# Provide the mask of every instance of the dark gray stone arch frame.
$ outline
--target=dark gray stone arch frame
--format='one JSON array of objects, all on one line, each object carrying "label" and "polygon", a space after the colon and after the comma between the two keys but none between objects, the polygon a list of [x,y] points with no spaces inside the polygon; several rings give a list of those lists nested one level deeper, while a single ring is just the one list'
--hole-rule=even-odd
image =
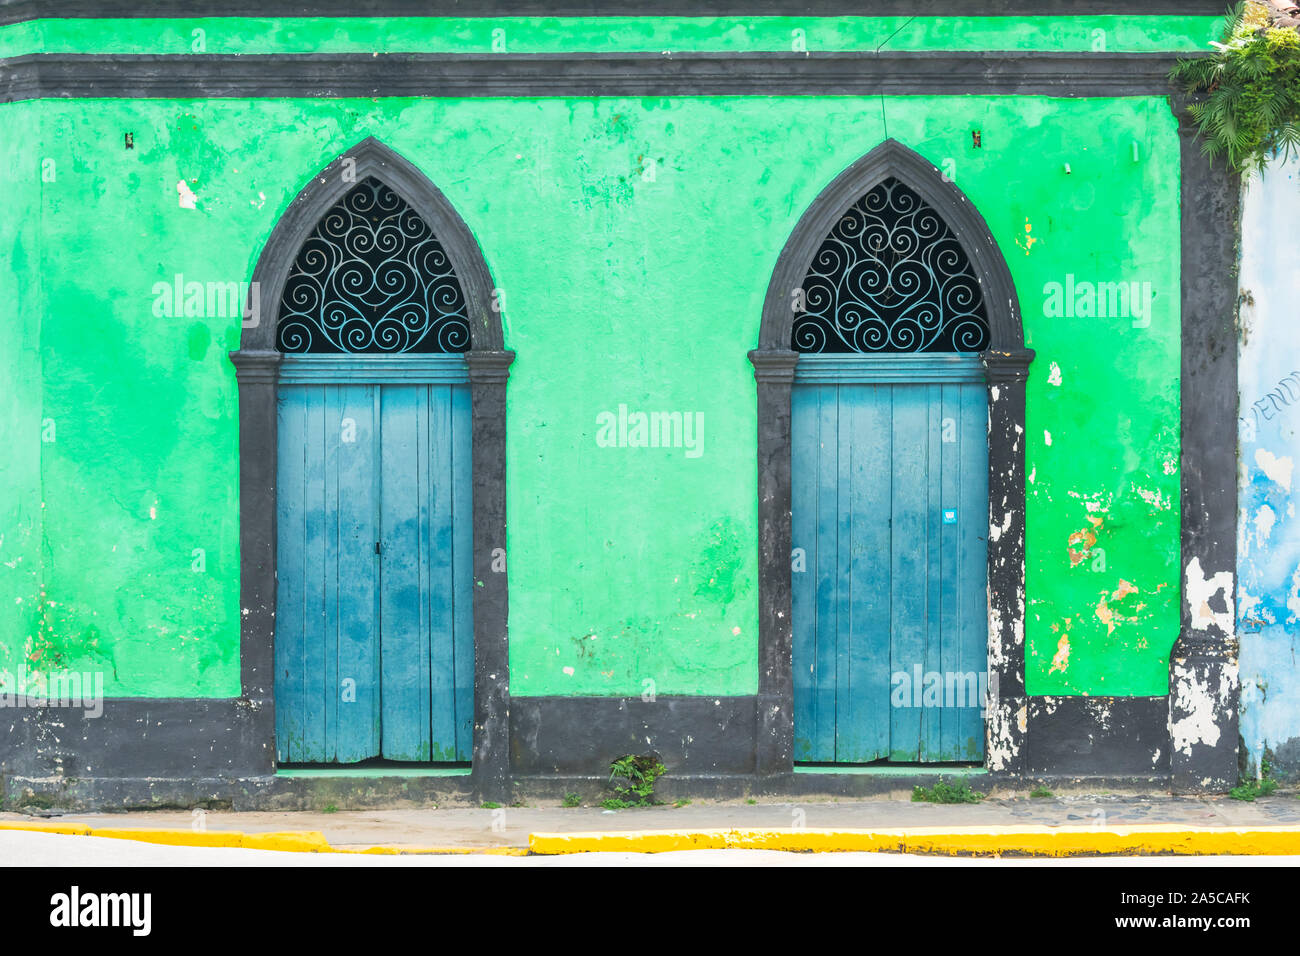
[{"label": "dark gray stone arch frame", "polygon": [[276,595],[276,553],[277,389],[281,353],[275,349],[279,302],[288,273],[301,246],[327,210],[358,182],[371,174],[386,183],[426,220],[445,250],[464,290],[471,330],[471,350],[464,354],[469,367],[472,413],[473,548],[475,676],[472,776],[475,790],[486,799],[501,800],[509,795],[509,725],[507,576],[504,569],[505,525],[505,388],[514,353],[504,349],[502,327],[494,304],[492,278],[475,238],[446,198],[415,166],[371,136],[342,154],[313,177],[282,214],[256,264],[239,350],[229,355],[236,368],[239,408],[241,589],[241,694],[250,704],[269,770],[274,758],[274,643]]},{"label": "dark gray stone arch frame", "polygon": [[1026,723],[1024,640],[1025,590],[1025,383],[1034,352],[1025,348],[1018,297],[1008,268],[985,220],[960,190],[924,158],[891,138],[852,164],[818,195],[799,221],[779,257],[763,305],[759,348],[749,353],[757,383],[759,531],[759,676],[756,769],[760,775],[776,776],[793,772],[793,701],[791,589],[791,390],[799,354],[790,348],[795,290],[802,284],[814,255],[842,213],[881,180],[893,175],[918,192],[948,223],[967,253],[981,285],[990,321],[990,347],[981,354],[989,395],[989,519],[988,561],[990,690],[994,697],[987,722],[986,767],[1010,773],[1021,769]]}]

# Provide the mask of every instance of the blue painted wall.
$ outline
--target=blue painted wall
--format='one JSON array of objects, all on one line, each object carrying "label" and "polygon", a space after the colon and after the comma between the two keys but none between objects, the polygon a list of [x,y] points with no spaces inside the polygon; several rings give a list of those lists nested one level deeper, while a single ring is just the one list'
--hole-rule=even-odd
[{"label": "blue painted wall", "polygon": [[1278,778],[1300,778],[1300,595],[1300,517],[1297,512],[1295,462],[1300,461],[1300,270],[1296,266],[1297,228],[1300,217],[1300,163],[1275,164],[1248,187],[1243,205],[1239,374],[1240,395],[1239,450],[1238,632],[1241,643],[1241,732],[1250,775],[1258,774],[1266,757]]}]

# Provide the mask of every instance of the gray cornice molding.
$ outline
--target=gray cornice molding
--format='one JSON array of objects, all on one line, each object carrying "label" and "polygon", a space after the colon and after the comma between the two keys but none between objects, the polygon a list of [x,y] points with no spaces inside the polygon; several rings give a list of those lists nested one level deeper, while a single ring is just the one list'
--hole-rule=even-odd
[{"label": "gray cornice molding", "polygon": [[278,378],[278,370],[283,358],[282,353],[273,350],[250,350],[230,351],[228,355],[236,368],[236,379],[242,384],[275,384]]},{"label": "gray cornice molding", "polygon": [[893,51],[811,52],[754,52],[499,54],[368,53],[304,54],[27,54],[0,60],[0,102],[42,98],[179,98],[439,96],[474,97],[568,96],[995,94],[1084,96],[1171,95],[1167,75],[1178,57],[1167,53],[1120,53]]},{"label": "gray cornice molding", "polygon": [[[0,25],[42,18],[145,18],[191,19],[202,17],[461,17],[465,18],[647,16],[724,17],[785,16],[789,17],[952,16],[955,10],[950,0],[807,0],[644,0],[613,5],[592,0],[484,0],[317,0],[311,3],[290,0],[156,0],[152,4],[121,0],[0,0]],[[1036,16],[1125,15],[1129,16],[1222,15],[1225,4],[1220,0],[1146,0],[1136,12],[1132,0],[972,0],[959,10],[963,16]]]},{"label": "gray cornice molding", "polygon": [[981,361],[984,367],[986,379],[990,384],[1023,383],[1027,380],[1028,366],[1035,356],[1034,349],[1019,349],[1008,351],[990,349],[980,354]]},{"label": "gray cornice molding", "polygon": [[509,379],[509,369],[515,358],[515,352],[507,350],[473,350],[463,354],[469,369],[469,379],[472,383],[493,384],[504,384]]},{"label": "gray cornice molding", "polygon": [[775,348],[753,349],[747,354],[754,367],[754,373],[756,381],[763,384],[770,383],[788,385],[792,383],[800,354],[790,349]]}]

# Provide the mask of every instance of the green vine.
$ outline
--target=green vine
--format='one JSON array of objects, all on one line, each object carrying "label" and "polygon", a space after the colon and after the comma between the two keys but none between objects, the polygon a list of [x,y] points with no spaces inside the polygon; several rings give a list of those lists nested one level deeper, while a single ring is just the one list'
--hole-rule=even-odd
[{"label": "green vine", "polygon": [[1300,152],[1300,34],[1294,26],[1276,24],[1266,6],[1257,2],[1239,3],[1229,14],[1223,42],[1214,44],[1214,55],[1190,60],[1180,60],[1170,74],[1171,81],[1189,93],[1200,94],[1187,108],[1204,139],[1203,152],[1213,160],[1223,157],[1236,172],[1258,172],[1277,154],[1283,162]]}]

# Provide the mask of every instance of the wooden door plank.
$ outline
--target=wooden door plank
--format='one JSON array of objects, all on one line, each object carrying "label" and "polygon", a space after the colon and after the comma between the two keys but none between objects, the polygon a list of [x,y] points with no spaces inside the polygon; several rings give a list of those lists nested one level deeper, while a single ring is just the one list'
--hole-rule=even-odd
[{"label": "wooden door plank", "polygon": [[452,414],[450,386],[428,386],[427,488],[422,517],[426,527],[428,568],[427,583],[428,615],[426,641],[429,648],[430,710],[431,731],[430,760],[453,762],[456,758],[454,647],[454,539],[452,517]]},{"label": "wooden door plank", "polygon": [[306,390],[301,388],[280,389],[277,412],[278,421],[277,494],[277,601],[274,642],[277,761],[296,762],[302,759],[303,750],[306,677],[304,671],[306,633],[303,552],[305,542],[306,410]]},{"label": "wooden door plank", "polygon": [[965,687],[959,651],[958,602],[961,583],[958,558],[960,551],[960,521],[965,519],[965,501],[961,484],[961,457],[963,453],[961,395],[964,384],[939,385],[934,414],[938,424],[938,447],[941,452],[938,476],[936,557],[938,592],[935,610],[936,626],[931,632],[931,667],[942,676],[943,705],[932,714],[936,733],[923,759],[939,761],[962,760],[959,737],[958,714],[952,708],[961,705]]},{"label": "wooden door plank", "polygon": [[322,527],[321,561],[323,612],[319,636],[320,670],[316,675],[315,693],[320,697],[323,720],[322,761],[331,762],[336,759],[339,703],[338,680],[339,608],[341,583],[339,572],[339,498],[338,465],[339,435],[338,424],[340,399],[338,385],[326,384],[321,387],[321,421],[320,448],[322,472],[322,493],[320,518]]},{"label": "wooden door plank", "polygon": [[379,539],[379,454],[376,421],[377,388],[367,385],[338,386],[338,396],[330,422],[336,444],[337,506],[338,645],[334,695],[338,701],[334,761],[357,762],[380,754],[379,621],[378,611],[379,561],[374,546]]},{"label": "wooden door plank", "polygon": [[305,434],[306,464],[303,501],[305,532],[303,549],[304,563],[304,614],[303,699],[303,750],[299,759],[305,762],[324,762],[327,758],[328,689],[325,685],[326,659],[332,652],[334,639],[327,631],[329,622],[326,581],[329,574],[329,538],[326,527],[325,482],[326,469],[325,430],[325,386],[309,386],[304,389],[307,397]]},{"label": "wooden door plank", "polygon": [[838,386],[830,385],[817,388],[817,480],[816,507],[817,537],[814,641],[813,700],[812,728],[815,753],[814,760],[835,760],[836,679],[838,648],[838,600],[840,576],[838,533],[840,524],[838,451]]},{"label": "wooden door plank", "polygon": [[852,473],[854,438],[853,429],[857,392],[854,386],[839,385],[834,388],[836,399],[836,425],[833,439],[836,445],[835,462],[836,511],[835,546],[834,552],[836,572],[834,588],[835,644],[833,667],[835,694],[835,761],[840,762],[854,762],[858,760],[857,728],[851,710],[850,668],[853,638],[851,613],[854,590],[852,542],[854,515],[851,505]]},{"label": "wooden door plank", "polygon": [[925,643],[922,684],[921,731],[917,758],[924,762],[942,760],[943,697],[945,676],[943,668],[941,600],[943,576],[942,549],[942,510],[943,506],[942,383],[929,383],[918,386],[926,404],[926,429],[924,438],[926,450],[924,521],[925,551],[925,607],[922,628]]},{"label": "wooden door plank", "polygon": [[[455,760],[471,761],[473,744],[474,675],[473,591],[472,409],[470,389],[466,384],[450,387],[451,407],[449,444],[451,448],[452,488],[451,510],[453,527],[452,578],[454,686],[453,703],[455,734]],[[506,573],[504,566],[490,573]]]},{"label": "wooden door plank", "polygon": [[[890,592],[891,596],[891,670],[924,675],[928,553],[926,512],[928,505],[928,401],[925,385],[896,385],[894,391],[892,433],[893,437],[891,510],[892,518]],[[891,711],[890,760],[906,762],[919,759],[922,707],[892,707]],[[913,685],[913,698],[924,689]]]},{"label": "wooden door plank", "polygon": [[[982,384],[961,385],[961,476],[962,502],[959,513],[960,543],[957,562],[959,605],[957,619],[959,655],[958,664],[963,673],[974,672],[978,677],[988,672],[987,555],[987,540],[989,525],[988,485],[987,390]],[[961,747],[961,760],[983,761],[985,751],[984,720],[979,706],[965,708],[958,714],[958,737]]]},{"label": "wooden door plank", "polygon": [[429,758],[429,725],[428,660],[422,575],[427,566],[423,556],[426,544],[421,523],[422,503],[421,490],[422,473],[427,472],[427,452],[421,435],[428,406],[425,387],[389,385],[381,387],[381,639],[381,681],[382,755],[392,760],[425,761]]},{"label": "wooden door plank", "polygon": [[841,506],[851,518],[849,556],[851,587],[847,611],[848,650],[843,656],[848,666],[844,682],[838,687],[840,703],[837,725],[837,758],[843,762],[869,762],[888,757],[890,720],[890,592],[889,585],[892,417],[891,385],[856,384],[840,386],[841,418],[850,420],[852,444],[848,451],[852,464],[849,486],[843,490]]}]

